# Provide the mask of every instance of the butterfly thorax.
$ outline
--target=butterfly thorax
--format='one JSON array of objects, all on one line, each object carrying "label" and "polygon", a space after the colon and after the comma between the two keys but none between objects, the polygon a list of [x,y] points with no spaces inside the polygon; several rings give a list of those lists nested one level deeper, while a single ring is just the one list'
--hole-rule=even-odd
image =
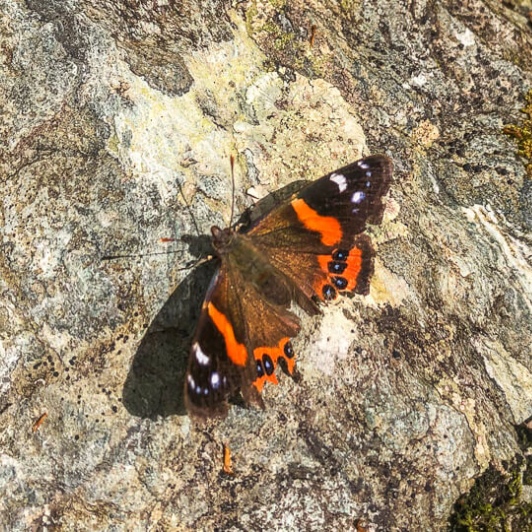
[{"label": "butterfly thorax", "polygon": [[236,268],[246,277],[253,277],[256,272],[257,268],[266,267],[268,263],[263,260],[250,239],[234,230],[234,228],[230,227],[222,229],[214,225],[211,229],[213,247],[220,259],[232,268]]},{"label": "butterfly thorax", "polygon": [[249,283],[249,286],[253,286],[261,296],[276,304],[288,305],[291,297],[291,291],[282,274],[273,267],[266,258],[263,251],[257,248],[252,239],[230,227],[222,229],[214,225],[211,229],[213,246],[233,281],[238,280],[242,283]]}]

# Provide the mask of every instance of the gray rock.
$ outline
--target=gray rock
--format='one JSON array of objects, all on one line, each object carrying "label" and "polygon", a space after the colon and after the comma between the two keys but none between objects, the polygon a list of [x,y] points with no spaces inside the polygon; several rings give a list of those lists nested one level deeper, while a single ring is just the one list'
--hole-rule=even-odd
[{"label": "gray rock", "polygon": [[[501,509],[497,525],[520,531],[530,525],[523,509],[530,508],[530,426],[532,415],[532,292],[530,184],[514,138],[503,134],[503,125],[525,121],[523,95],[532,88],[531,2],[344,2],[229,2],[4,0],[0,22],[0,184],[2,188],[0,276],[0,520],[6,530],[366,530],[439,530],[489,519],[467,496],[473,486],[476,498]],[[297,379],[280,374],[280,385],[264,389],[265,411],[233,406],[226,420],[196,426],[184,412],[182,388],[190,340],[213,266],[193,265],[209,251],[205,244],[210,225],[228,226],[232,200],[229,154],[236,155],[236,209],[240,214],[258,198],[294,181],[314,179],[365,154],[383,152],[394,160],[395,175],[382,225],[370,231],[378,253],[370,295],[329,304],[320,318],[303,317],[303,330],[293,344],[298,354]],[[233,474],[223,473],[222,445],[231,448]]]}]

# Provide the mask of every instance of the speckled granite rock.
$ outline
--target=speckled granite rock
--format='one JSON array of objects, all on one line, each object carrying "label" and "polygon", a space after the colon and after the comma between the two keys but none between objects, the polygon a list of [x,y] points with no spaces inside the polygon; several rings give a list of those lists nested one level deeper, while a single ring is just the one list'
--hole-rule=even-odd
[{"label": "speckled granite rock", "polygon": [[[503,125],[521,123],[524,94],[532,87],[530,2],[410,2],[351,2],[255,1],[231,2],[4,0],[0,22],[0,172],[2,188],[0,278],[0,519],[5,530],[357,530],[438,530],[467,521],[463,499],[478,477],[492,471],[525,484],[502,512],[510,529],[525,530],[523,505],[530,504],[530,420],[532,416],[532,216],[532,189],[513,138],[503,134]],[[265,412],[233,406],[227,419],[197,428],[183,410],[182,386],[190,339],[213,266],[191,267],[203,253],[210,224],[228,225],[231,200],[229,154],[236,154],[237,211],[294,180],[313,179],[370,151],[392,156],[396,171],[383,224],[371,232],[379,252],[370,294],[330,305],[321,318],[307,319],[296,343],[299,374],[265,390]],[[222,444],[232,449],[234,475],[222,473]]]}]

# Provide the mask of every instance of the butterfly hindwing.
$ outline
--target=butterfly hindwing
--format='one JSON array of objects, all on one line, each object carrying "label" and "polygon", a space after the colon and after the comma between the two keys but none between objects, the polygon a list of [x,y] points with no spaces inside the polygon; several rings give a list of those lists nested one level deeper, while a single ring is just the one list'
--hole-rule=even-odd
[{"label": "butterfly hindwing", "polygon": [[290,374],[293,370],[295,361],[291,340],[299,332],[299,320],[288,308],[293,300],[309,314],[319,313],[317,302],[329,300],[344,292],[367,293],[372,272],[374,252],[369,238],[363,233],[368,223],[380,223],[384,209],[382,198],[389,188],[392,170],[391,160],[383,156],[371,156],[326,175],[302,189],[296,196],[256,221],[250,228],[239,233],[232,229],[212,228],[214,248],[222,262],[207,294],[192,345],[185,387],[185,396],[189,412],[199,416],[224,415],[227,410],[226,399],[240,390],[246,402],[262,404],[260,393],[266,381],[276,383],[275,368],[281,360]]}]

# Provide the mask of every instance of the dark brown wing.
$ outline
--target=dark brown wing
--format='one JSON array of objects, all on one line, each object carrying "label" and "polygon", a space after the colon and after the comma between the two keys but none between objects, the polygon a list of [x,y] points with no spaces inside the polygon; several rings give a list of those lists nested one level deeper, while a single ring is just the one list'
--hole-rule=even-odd
[{"label": "dark brown wing", "polygon": [[[185,387],[186,404],[189,413],[200,417],[225,415],[227,411],[226,399],[240,390],[246,402],[262,405],[260,393],[266,380],[276,383],[275,369],[280,358],[284,358],[288,371],[292,371],[294,364],[294,355],[290,341],[299,332],[299,320],[287,310],[291,298],[281,282],[270,289],[264,284],[262,293],[259,287],[243,277],[241,270],[233,265],[231,255],[222,258],[222,264],[214,278],[205,300],[191,349]],[[268,282],[268,274],[263,281]]]},{"label": "dark brown wing", "polygon": [[297,303],[309,312],[313,312],[313,299],[328,300],[335,298],[338,292],[352,292],[366,294],[369,289],[369,281],[373,271],[373,260],[374,252],[368,237],[362,234],[368,223],[380,223],[384,210],[383,197],[389,189],[393,165],[388,157],[376,155],[360,160],[325,176],[307,186],[290,202],[273,211],[257,222],[246,233],[252,240],[258,251],[276,269],[290,279]]}]

